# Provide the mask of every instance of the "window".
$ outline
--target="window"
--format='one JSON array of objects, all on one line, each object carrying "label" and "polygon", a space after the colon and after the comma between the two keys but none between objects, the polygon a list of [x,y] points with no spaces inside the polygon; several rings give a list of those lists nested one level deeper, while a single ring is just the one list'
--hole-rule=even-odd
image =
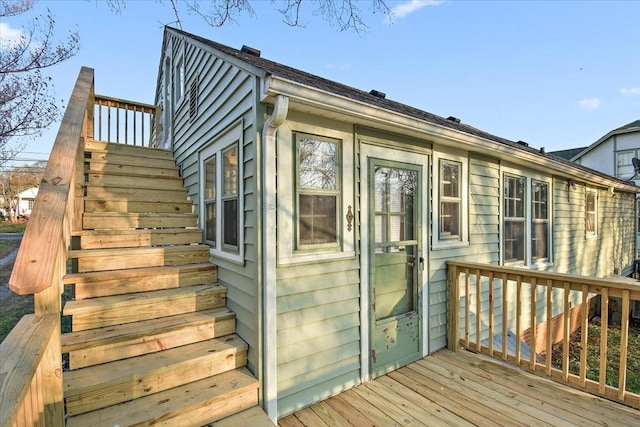
[{"label": "window", "polygon": [[532,208],[532,222],[531,226],[532,232],[532,258],[535,260],[545,260],[549,259],[549,217],[548,200],[549,188],[548,183],[532,180],[531,190]]},{"label": "window", "polygon": [[636,150],[630,150],[628,151],[622,151],[616,153],[616,169],[615,173],[617,178],[625,180],[633,178],[635,175],[635,169],[633,165],[632,160],[636,155]]},{"label": "window", "polygon": [[240,154],[242,127],[238,125],[225,133],[200,153],[201,175],[203,177],[201,191],[201,212],[203,224],[205,242],[210,246],[213,254],[236,260],[240,260],[242,256],[242,226],[240,188],[241,164]]},{"label": "window", "polygon": [[525,261],[525,205],[526,199],[525,188],[526,178],[521,176],[514,176],[504,175],[504,207],[503,256],[504,262]]},{"label": "window", "polygon": [[461,170],[462,168],[461,163],[440,159],[440,209],[439,240],[461,240],[461,235]]},{"label": "window", "polygon": [[593,237],[597,236],[597,229],[598,217],[597,213],[598,209],[598,199],[597,190],[588,188],[586,190],[585,217],[585,221],[586,237]]},{"label": "window", "polygon": [[502,228],[501,232],[502,254],[503,263],[510,264],[532,265],[551,262],[552,258],[551,231],[552,233],[551,218],[552,203],[551,198],[551,181],[542,176],[532,176],[516,170],[507,170],[503,175],[502,204]]},{"label": "window", "polygon": [[183,97],[185,93],[185,68],[184,61],[181,57],[176,63],[176,68],[174,76],[175,82],[174,80],[175,102],[179,102]]},{"label": "window", "polygon": [[297,238],[296,249],[303,249],[337,247],[338,243],[338,206],[340,205],[339,170],[339,141],[305,134],[295,134],[296,150],[297,192]]},{"label": "window", "polygon": [[468,215],[467,211],[468,191],[468,159],[463,152],[451,151],[445,152],[433,152],[433,176],[432,195],[434,202],[434,206],[432,230],[432,247],[435,249],[455,246],[468,245]]}]

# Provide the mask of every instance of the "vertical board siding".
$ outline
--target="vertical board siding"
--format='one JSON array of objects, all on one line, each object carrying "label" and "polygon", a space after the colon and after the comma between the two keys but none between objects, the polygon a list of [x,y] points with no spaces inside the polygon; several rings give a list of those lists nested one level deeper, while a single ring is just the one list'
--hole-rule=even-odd
[{"label": "vertical board siding", "polygon": [[281,415],[285,415],[319,400],[354,386],[360,381],[360,291],[358,258],[337,261],[279,267],[277,272],[278,288],[277,306],[278,340],[278,410]]},{"label": "vertical board siding", "polygon": [[[228,307],[237,314],[237,333],[250,345],[248,366],[254,373],[258,365],[258,322],[257,255],[256,216],[255,165],[256,136],[258,132],[255,121],[256,77],[223,60],[207,50],[176,37],[173,42],[174,61],[179,52],[184,52],[187,94],[175,111],[173,148],[177,163],[181,168],[183,180],[195,210],[198,214],[200,180],[198,152],[216,139],[219,134],[242,118],[244,127],[242,152],[243,162],[242,187],[244,208],[244,247],[245,261],[243,265],[213,258],[212,262],[218,266],[218,278],[227,288]],[[198,112],[194,120],[189,117],[189,89],[191,82],[198,77]]]}]

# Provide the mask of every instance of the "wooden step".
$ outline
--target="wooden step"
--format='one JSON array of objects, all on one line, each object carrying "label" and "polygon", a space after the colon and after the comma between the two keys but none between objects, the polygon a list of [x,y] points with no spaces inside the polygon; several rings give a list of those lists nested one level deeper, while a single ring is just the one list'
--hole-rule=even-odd
[{"label": "wooden step", "polygon": [[167,169],[176,166],[174,158],[160,158],[120,154],[109,153],[105,151],[103,152],[91,152],[88,157],[85,158],[85,163],[92,164],[99,161],[114,164],[130,165],[143,164],[147,167]]},{"label": "wooden step", "polygon": [[76,300],[132,293],[193,286],[197,285],[217,283],[217,267],[209,263],[196,264],[117,270],[67,274],[64,279],[64,284],[74,284],[74,296]]},{"label": "wooden step", "polygon": [[164,202],[180,202],[188,199],[186,188],[178,188],[170,190],[150,189],[141,189],[125,187],[111,187],[107,188],[100,186],[89,186],[85,188],[85,196],[93,198],[114,199],[123,199],[131,201]]},{"label": "wooden step", "polygon": [[87,212],[83,214],[83,229],[125,229],[148,228],[170,228],[193,227],[197,227],[198,216],[194,214],[166,213],[128,213],[106,212]]},{"label": "wooden step", "polygon": [[62,353],[69,353],[69,366],[72,370],[160,351],[201,341],[215,338],[234,333],[235,329],[235,313],[225,307],[215,309],[196,312],[132,323],[63,334],[62,339]]},{"label": "wooden step", "polygon": [[139,248],[123,248],[76,250],[69,251],[68,258],[77,260],[77,271],[81,273],[108,269],[111,270],[191,264],[192,263],[205,263],[209,261],[209,247],[205,245],[182,245],[178,246],[170,246]]},{"label": "wooden step", "polygon": [[[175,388],[111,407],[68,418],[66,427],[98,427],[159,425],[182,426],[202,426],[247,408],[256,407],[258,400],[258,382],[246,368],[241,368]],[[241,426],[259,427],[268,425],[248,423]]]},{"label": "wooden step", "polygon": [[223,285],[215,284],[189,286],[188,287],[138,293],[69,301],[64,306],[63,315],[72,315],[72,328],[73,332],[141,321],[191,312],[223,307],[226,303],[226,290]]},{"label": "wooden step", "polygon": [[109,198],[111,199],[85,197],[85,212],[109,212],[132,213],[192,213],[194,208],[192,203],[186,200],[179,202],[168,202],[170,201],[156,202],[132,201],[125,199],[119,199]]},{"label": "wooden step", "polygon": [[197,228],[168,228],[166,229],[146,229],[124,230],[84,230],[73,234],[77,241],[77,249],[96,249],[119,248],[141,247],[196,244],[202,244],[202,231]]},{"label": "wooden step", "polygon": [[63,382],[67,416],[72,416],[128,401],[139,397],[146,396],[229,371],[246,365],[247,344],[236,335],[232,334],[224,337],[200,342],[159,352],[63,373]]},{"label": "wooden step", "polygon": [[169,159],[173,159],[173,153],[169,150],[139,146],[135,146],[126,144],[122,144],[93,140],[86,140],[85,142],[84,151],[92,153],[99,152],[122,155],[152,158]]},{"label": "wooden step", "polygon": [[184,187],[182,179],[178,177],[143,177],[139,176],[133,177],[129,175],[104,174],[100,173],[85,173],[86,181],[85,186],[121,187],[129,187],[139,189],[183,189]]},{"label": "wooden step", "polygon": [[136,176],[171,177],[175,178],[179,177],[178,169],[173,162],[166,162],[166,167],[151,167],[146,164],[144,160],[134,158],[124,164],[106,160],[90,160],[89,165],[88,173],[103,174],[114,174]]},{"label": "wooden step", "polygon": [[247,426],[256,427],[275,427],[276,425],[269,418],[262,408],[258,406],[255,406],[250,408],[213,423],[213,427],[243,427]]}]

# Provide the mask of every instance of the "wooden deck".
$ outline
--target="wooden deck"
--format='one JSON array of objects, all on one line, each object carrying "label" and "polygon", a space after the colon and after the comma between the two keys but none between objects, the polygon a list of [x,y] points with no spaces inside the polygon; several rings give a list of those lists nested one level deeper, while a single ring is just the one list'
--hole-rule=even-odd
[{"label": "wooden deck", "polygon": [[281,427],[370,426],[554,426],[640,426],[640,411],[600,398],[465,351],[456,353],[442,350],[417,362],[278,420]]}]

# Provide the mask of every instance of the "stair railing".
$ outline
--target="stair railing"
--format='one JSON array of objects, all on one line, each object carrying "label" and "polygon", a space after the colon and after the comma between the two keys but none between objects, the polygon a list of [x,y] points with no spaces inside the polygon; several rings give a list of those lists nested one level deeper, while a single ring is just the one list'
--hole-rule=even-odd
[{"label": "stair railing", "polygon": [[84,139],[93,133],[94,91],[94,70],[83,67],[79,74],[48,161],[30,219],[25,230],[9,283],[11,290],[20,295],[34,294],[34,314],[24,316],[0,345],[0,427],[31,425],[64,426],[64,421],[60,324],[61,300],[71,232],[81,227],[82,211],[82,192],[84,160]]},{"label": "stair railing", "polygon": [[640,286],[636,283],[571,275],[486,264],[452,261],[448,261],[448,348],[453,351],[463,348],[514,364],[531,372],[565,383],[578,389],[635,407],[640,409],[640,394],[638,390],[638,365],[628,361],[631,303],[640,300]]},{"label": "stair railing", "polygon": [[157,121],[160,117],[159,108],[153,105],[99,95],[95,95],[94,115],[95,119],[94,138],[99,141],[110,142],[132,145],[152,147],[156,141],[157,137],[156,133],[159,128]]}]

